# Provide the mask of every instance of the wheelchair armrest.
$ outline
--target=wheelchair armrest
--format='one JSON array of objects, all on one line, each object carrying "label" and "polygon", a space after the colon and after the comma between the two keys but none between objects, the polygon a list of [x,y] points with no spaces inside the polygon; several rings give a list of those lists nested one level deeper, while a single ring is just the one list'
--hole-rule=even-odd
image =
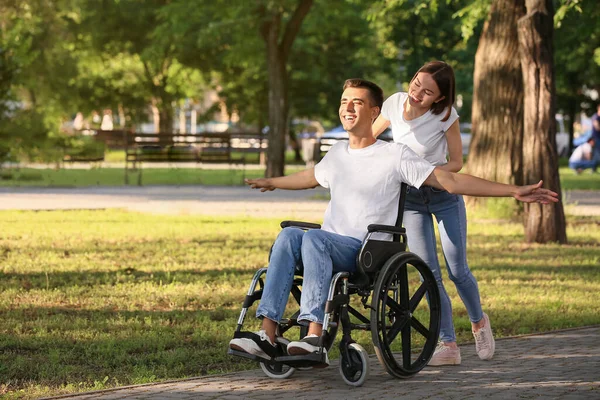
[{"label": "wheelchair armrest", "polygon": [[282,229],[288,227],[295,227],[307,230],[308,229],[320,229],[321,225],[320,224],[304,222],[296,221],[291,221],[287,220],[281,222],[280,225]]},{"label": "wheelchair armrest", "polygon": [[406,232],[405,228],[393,226],[385,225],[374,224],[370,224],[367,229],[369,233],[376,232],[380,232],[394,234],[405,234]]}]

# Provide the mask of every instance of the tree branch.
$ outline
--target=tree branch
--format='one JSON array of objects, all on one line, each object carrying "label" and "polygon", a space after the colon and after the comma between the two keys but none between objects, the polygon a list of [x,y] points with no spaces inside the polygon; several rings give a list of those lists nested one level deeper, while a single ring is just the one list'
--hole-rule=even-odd
[{"label": "tree branch", "polygon": [[303,21],[313,4],[313,0],[299,0],[299,3],[290,20],[287,24],[283,38],[279,47],[284,62],[286,62],[290,52],[293,43],[301,27]]}]

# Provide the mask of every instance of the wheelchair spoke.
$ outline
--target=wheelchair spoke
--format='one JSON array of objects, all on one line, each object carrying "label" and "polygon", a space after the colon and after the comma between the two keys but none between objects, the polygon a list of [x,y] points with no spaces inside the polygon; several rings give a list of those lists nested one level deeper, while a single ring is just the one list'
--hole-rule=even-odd
[{"label": "wheelchair spoke", "polygon": [[388,344],[391,344],[395,339],[398,334],[399,333],[404,330],[405,326],[406,327],[410,320],[407,318],[398,318],[392,325],[387,333],[386,340]]},{"label": "wheelchair spoke", "polygon": [[414,329],[418,332],[426,339],[429,335],[429,329],[426,328],[418,319],[413,316],[411,319],[411,324]]},{"label": "wheelchair spoke", "polygon": [[403,312],[401,305],[396,302],[393,298],[388,295],[386,295],[386,299],[384,299],[385,302],[388,306],[390,308],[390,312],[394,312],[397,314],[402,314]]},{"label": "wheelchair spoke", "polygon": [[412,363],[411,356],[412,347],[411,342],[411,333],[410,324],[407,324],[402,330],[402,335],[401,333],[402,341],[402,360],[404,368],[410,368]]},{"label": "wheelchair spoke", "polygon": [[410,300],[410,302],[409,309],[411,313],[415,310],[427,292],[427,288],[425,284],[426,283],[422,283]]}]

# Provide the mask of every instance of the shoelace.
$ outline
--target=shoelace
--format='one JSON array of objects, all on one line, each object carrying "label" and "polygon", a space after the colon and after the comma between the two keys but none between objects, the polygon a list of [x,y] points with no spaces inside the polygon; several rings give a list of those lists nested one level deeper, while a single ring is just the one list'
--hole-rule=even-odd
[{"label": "shoelace", "polygon": [[483,337],[483,333],[485,330],[485,328],[481,328],[478,332],[473,332],[473,334],[477,343],[479,344],[480,348],[487,349],[491,346],[488,345],[490,345],[489,341],[484,340]]},{"label": "shoelace", "polygon": [[450,350],[452,349],[448,346],[446,346],[442,343],[439,343],[434,352],[435,353],[440,353],[445,352]]}]

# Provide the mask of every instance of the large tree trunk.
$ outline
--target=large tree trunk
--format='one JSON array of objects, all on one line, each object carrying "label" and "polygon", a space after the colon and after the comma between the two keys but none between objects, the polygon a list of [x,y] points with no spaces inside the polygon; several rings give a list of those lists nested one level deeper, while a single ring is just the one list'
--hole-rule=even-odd
[{"label": "large tree trunk", "polygon": [[280,42],[279,38],[283,11],[280,7],[269,11],[263,4],[260,9],[260,14],[264,17],[264,22],[261,27],[261,33],[266,43],[267,49],[267,63],[269,87],[268,94],[269,123],[266,177],[283,176],[285,163],[285,146],[288,130],[288,116],[289,112],[287,74],[286,67],[292,45],[300,29],[302,23],[313,4],[313,0],[298,0],[296,8],[286,26]]},{"label": "large tree trunk", "polygon": [[169,133],[173,133],[173,129],[174,117],[173,107],[169,104],[163,104],[159,109],[160,120],[159,125],[160,132]]},{"label": "large tree trunk", "polygon": [[284,175],[285,155],[285,142],[287,135],[287,130],[288,126],[287,121],[289,109],[287,98],[287,74],[285,68],[286,64],[286,60],[282,59],[279,44],[279,30],[281,19],[281,14],[273,14],[271,22],[266,36],[267,52],[267,63],[269,87],[268,92],[269,128],[268,135],[267,164],[265,174],[266,177],[275,177]]},{"label": "large tree trunk", "polygon": [[169,102],[164,100],[157,97],[152,97],[151,107],[153,119],[154,129],[156,133],[173,133],[173,127],[174,117],[173,108]]},{"label": "large tree trunk", "polygon": [[[525,105],[524,120],[524,179],[526,183],[533,183],[544,179],[544,186],[560,194],[561,190],[558,169],[558,157],[556,147],[555,92],[553,61],[553,9],[552,0],[526,0],[527,14],[518,21],[518,30],[520,47],[519,52],[523,72]],[[538,204],[526,204],[524,217],[526,241],[540,243],[555,242],[566,243],[567,239],[563,206],[561,202],[546,205]]]},{"label": "large tree trunk", "polygon": [[[522,184],[523,89],[521,68],[518,57],[514,56],[518,53],[517,20],[525,13],[524,0],[493,0],[489,16],[483,28],[475,58],[472,116],[472,127],[473,135],[470,146],[467,167],[469,173],[479,177],[504,183]],[[480,198],[468,198],[469,203],[484,201]]]}]

